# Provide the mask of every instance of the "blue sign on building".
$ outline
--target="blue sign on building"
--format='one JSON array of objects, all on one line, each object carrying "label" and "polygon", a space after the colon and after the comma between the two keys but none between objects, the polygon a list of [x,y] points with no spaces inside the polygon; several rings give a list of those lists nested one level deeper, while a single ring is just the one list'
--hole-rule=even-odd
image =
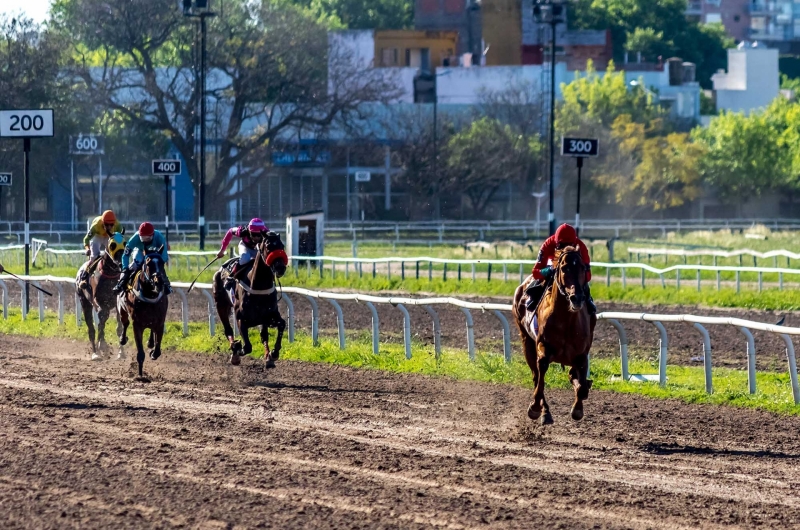
[{"label": "blue sign on building", "polygon": [[301,150],[297,151],[277,151],[272,153],[272,160],[274,165],[279,166],[308,165],[327,165],[331,159],[331,155],[330,151],[326,151],[310,152],[306,150]]}]

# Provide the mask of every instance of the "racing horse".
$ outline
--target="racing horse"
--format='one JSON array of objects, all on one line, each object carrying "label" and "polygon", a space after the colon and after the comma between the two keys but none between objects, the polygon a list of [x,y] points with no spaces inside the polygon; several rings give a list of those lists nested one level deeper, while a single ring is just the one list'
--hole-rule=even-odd
[{"label": "racing horse", "polygon": [[[103,354],[109,349],[105,339],[105,326],[112,310],[116,313],[117,321],[117,332],[119,333],[121,325],[116,303],[116,298],[113,289],[121,274],[121,259],[124,248],[124,236],[118,232],[109,238],[106,250],[101,255],[95,272],[89,280],[89,288],[83,290],[79,287],[82,270],[89,265],[87,261],[79,270],[76,282],[76,290],[87,327],[92,350],[91,361],[98,361],[103,360]],[[93,317],[93,310],[97,311],[98,318],[97,329],[97,342],[96,337],[95,323]],[[120,347],[118,359],[123,359],[123,353]]]},{"label": "racing horse", "polygon": [[597,319],[595,315],[590,315],[585,303],[584,286],[586,282],[586,266],[583,262],[577,247],[568,247],[555,251],[553,280],[534,311],[526,311],[525,290],[533,280],[532,275],[517,288],[514,296],[513,311],[521,335],[526,362],[531,370],[535,387],[532,402],[528,409],[528,416],[533,420],[539,419],[542,425],[551,424],[553,420],[544,393],[546,373],[550,364],[555,363],[570,366],[569,376],[575,392],[575,401],[571,410],[571,418],[576,421],[583,419],[583,401],[587,399],[592,383],[588,378],[588,356]]},{"label": "racing horse", "polygon": [[[265,349],[265,366],[273,369],[280,354],[282,339],[286,324],[278,309],[278,295],[276,289],[276,280],[284,275],[288,262],[288,258],[279,239],[276,234],[275,240],[264,240],[256,246],[257,252],[245,281],[237,279],[232,298],[224,288],[224,280],[228,273],[225,267],[220,268],[213,277],[212,291],[219,317],[230,344],[231,355],[230,360],[231,365],[240,365],[241,356],[252,353],[252,346],[248,334],[250,328],[260,326],[260,337]],[[269,347],[269,327],[276,327],[277,333],[273,351]],[[230,318],[231,308],[234,313],[234,323],[239,330],[240,340],[235,340]]]},{"label": "racing horse", "polygon": [[144,381],[143,370],[143,365],[145,358],[143,343],[143,336],[145,329],[150,329],[148,345],[151,360],[157,360],[161,354],[161,342],[163,338],[168,307],[168,296],[166,292],[163,271],[164,264],[161,254],[161,250],[148,249],[140,270],[133,277],[129,286],[117,296],[117,305],[122,325],[122,329],[119,335],[120,349],[127,343],[127,330],[132,320],[134,338],[137,350],[138,378]]}]

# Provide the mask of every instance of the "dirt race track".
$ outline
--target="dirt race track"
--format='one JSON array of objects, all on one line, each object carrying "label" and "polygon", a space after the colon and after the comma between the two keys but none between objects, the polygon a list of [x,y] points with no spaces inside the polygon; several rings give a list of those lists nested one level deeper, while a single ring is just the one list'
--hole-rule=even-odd
[{"label": "dirt race track", "polygon": [[227,366],[224,357],[168,352],[157,362],[147,361],[151,384],[134,382],[128,362],[91,363],[85,360],[85,346],[80,343],[0,336],[0,510],[3,528],[654,528],[790,527],[800,525],[800,438],[800,419],[726,408],[693,405],[592,391],[585,420],[578,425],[567,418],[571,397],[564,391],[549,391],[556,424],[544,429],[525,418],[529,392],[523,389],[286,361],[270,372],[248,358],[239,369]]}]

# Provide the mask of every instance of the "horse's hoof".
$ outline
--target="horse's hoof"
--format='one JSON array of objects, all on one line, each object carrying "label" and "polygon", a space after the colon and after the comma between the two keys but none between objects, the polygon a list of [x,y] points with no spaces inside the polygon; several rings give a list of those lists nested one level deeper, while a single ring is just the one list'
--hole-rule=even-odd
[{"label": "horse's hoof", "polygon": [[267,356],[266,358],[265,365],[266,368],[275,368],[276,364],[274,360],[271,356]]},{"label": "horse's hoof", "polygon": [[543,425],[550,425],[554,423],[551,413],[547,410],[540,418],[540,424]]},{"label": "horse's hoof", "polygon": [[528,416],[531,420],[538,420],[542,413],[542,409],[536,409],[534,403],[531,403],[528,408],[527,412]]},{"label": "horse's hoof", "polygon": [[128,337],[126,336],[124,336],[120,338],[119,343],[122,346],[126,345],[128,341]]},{"label": "horse's hoof", "polygon": [[232,353],[230,357],[230,364],[235,366],[239,366],[241,363],[240,356],[235,353]]},{"label": "horse's hoof", "polygon": [[280,350],[275,350],[271,352],[270,357],[274,360],[278,360],[280,355]]},{"label": "horse's hoof", "polygon": [[245,345],[243,349],[243,354],[246,355],[251,354],[252,352],[252,344],[248,345]]},{"label": "horse's hoof", "polygon": [[103,360],[103,357],[97,353],[96,352],[91,354],[91,361],[93,361],[98,362]]},{"label": "horse's hoof", "polygon": [[578,421],[582,420],[584,416],[584,413],[582,407],[580,408],[573,406],[573,407],[571,411],[571,416],[573,420]]},{"label": "horse's hoof", "polygon": [[150,358],[155,361],[156,360],[161,357],[161,351],[159,350],[152,350],[150,353]]}]

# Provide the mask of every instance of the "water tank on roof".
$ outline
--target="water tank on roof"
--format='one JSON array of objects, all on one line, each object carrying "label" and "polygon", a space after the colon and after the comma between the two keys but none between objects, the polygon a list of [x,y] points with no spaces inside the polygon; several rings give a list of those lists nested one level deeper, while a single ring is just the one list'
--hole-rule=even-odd
[{"label": "water tank on roof", "polygon": [[689,62],[683,62],[682,65],[683,75],[682,79],[684,84],[688,83],[692,83],[696,81],[696,64]]},{"label": "water tank on roof", "polygon": [[682,60],[674,57],[667,60],[667,64],[669,79],[669,86],[680,86],[683,82],[683,73]]}]

